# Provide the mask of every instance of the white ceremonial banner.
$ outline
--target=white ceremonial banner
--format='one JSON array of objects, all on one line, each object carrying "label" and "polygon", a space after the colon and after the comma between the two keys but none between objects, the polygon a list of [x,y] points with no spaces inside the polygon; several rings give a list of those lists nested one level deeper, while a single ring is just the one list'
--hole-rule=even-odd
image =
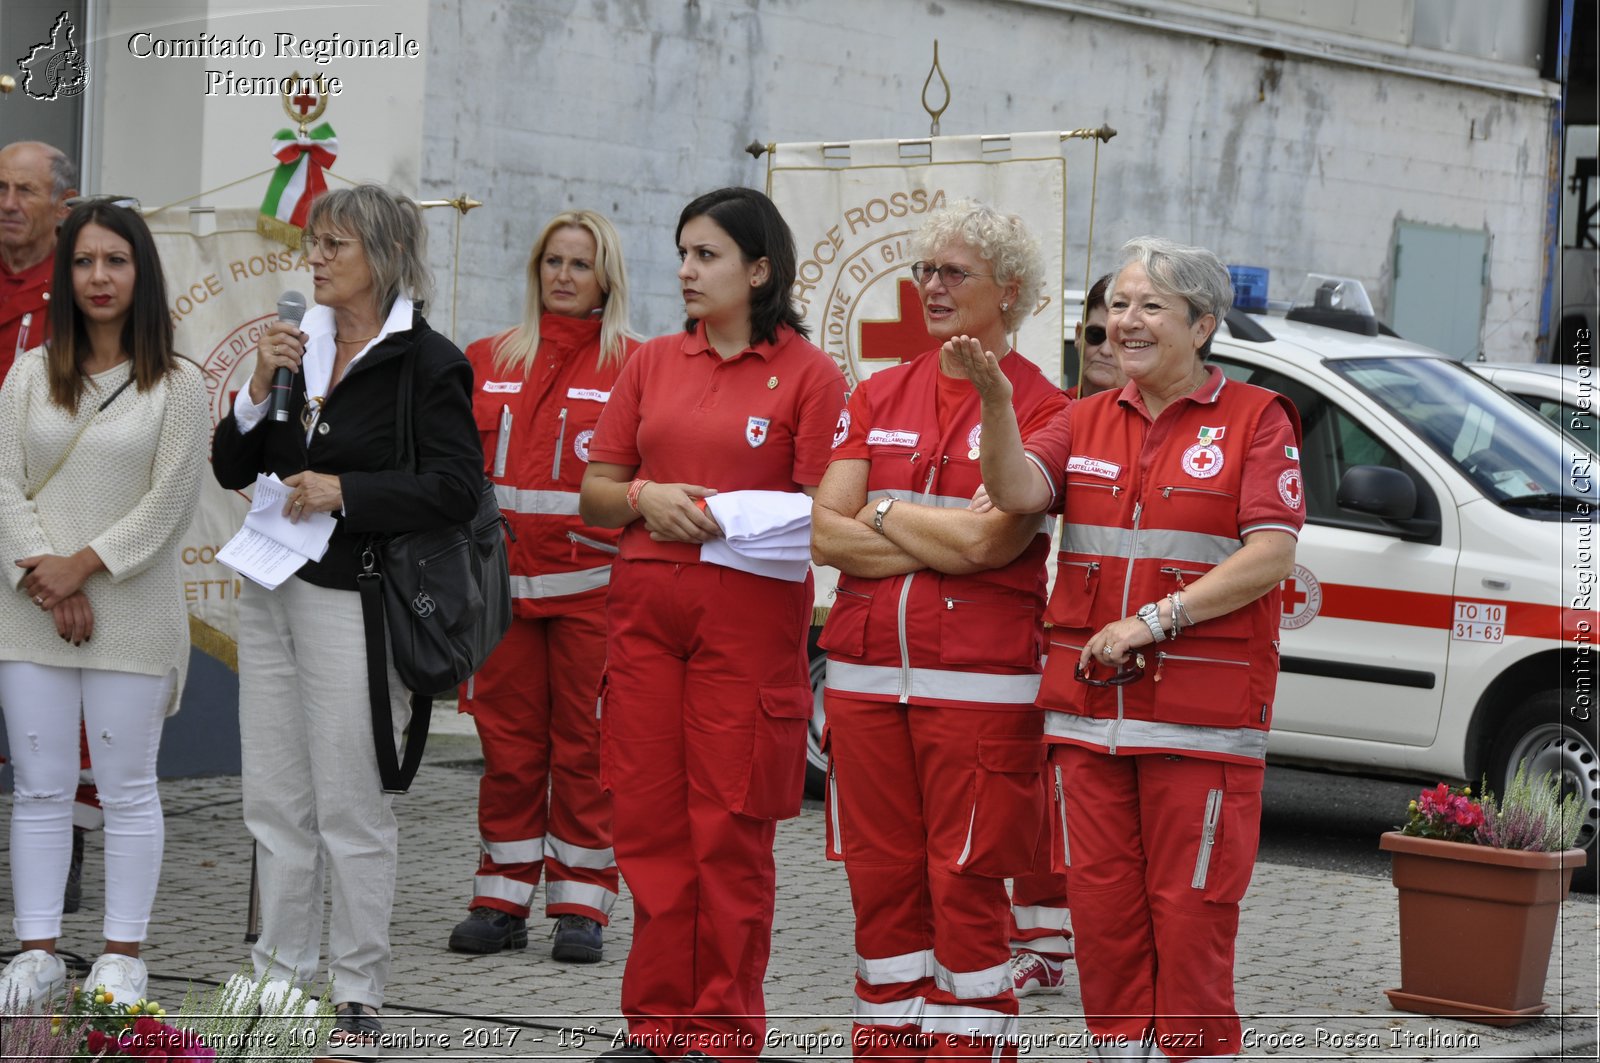
[{"label": "white ceremonial banner", "polygon": [[[256,233],[256,208],[235,208],[193,213],[187,208],[170,208],[147,217],[162,260],[177,351],[202,365],[213,426],[227,414],[237,391],[246,385],[254,366],[256,344],[265,328],[277,318],[277,300],[286,289],[311,293],[311,272],[301,251],[291,250]],[[196,517],[180,547],[180,567],[195,646],[230,665],[236,664],[236,601],[242,578],[215,558],[218,550],[239,530],[249,509],[248,493],[223,490],[207,472]]]},{"label": "white ceremonial banner", "polygon": [[977,199],[1007,213],[1018,214],[1041,246],[1045,267],[1043,297],[1012,340],[1016,349],[1038,365],[1053,382],[1062,383],[1063,312],[1060,296],[1064,273],[1066,168],[1059,131],[990,136],[935,137],[930,139],[776,144],[769,153],[768,191],[794,232],[799,260],[795,297],[816,342],[838,362],[850,388],[877,369],[911,359],[936,345],[924,329],[920,301],[908,267],[916,258],[912,238],[928,213],[959,199]]}]

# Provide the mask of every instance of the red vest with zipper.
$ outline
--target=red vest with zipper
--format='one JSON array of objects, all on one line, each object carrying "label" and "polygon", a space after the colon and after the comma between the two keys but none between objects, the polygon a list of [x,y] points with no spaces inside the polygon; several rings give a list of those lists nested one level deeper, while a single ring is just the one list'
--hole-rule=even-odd
[{"label": "red vest with zipper", "polygon": [[[843,575],[818,645],[829,653],[827,689],[866,700],[1008,709],[1033,703],[1039,674],[1050,523],[1040,517],[1040,531],[1018,558],[1002,568],[960,576],[927,569],[883,580]],[[925,505],[964,509],[982,481],[977,452],[981,414],[979,398],[970,387],[941,439],[936,397],[939,357],[936,349],[902,365],[880,371],[861,383],[850,400],[851,433],[834,454],[834,461],[868,457],[868,501],[891,497]],[[1023,425],[1065,407],[1067,399],[1032,363],[1012,351],[999,364],[1013,386],[1013,407]]]},{"label": "red vest with zipper", "polygon": [[[535,362],[527,374],[495,367],[495,353],[511,332],[474,341],[465,352],[475,371],[474,414],[481,434],[486,470],[494,482],[500,506],[516,537],[508,546],[514,615],[525,620],[560,615],[603,605],[620,530],[589,528],[578,515],[578,492],[588,461],[588,443],[623,363],[598,366],[601,321],[545,314],[540,319],[540,343]],[[624,340],[630,356],[637,343]]]},{"label": "red vest with zipper", "polygon": [[[1154,426],[1118,401],[1120,392],[1108,392],[1074,404],[1070,457],[1064,476],[1065,523],[1055,585],[1047,611],[1049,657],[1038,701],[1047,709],[1046,741],[1070,742],[1114,753],[1158,751],[1258,763],[1264,754],[1278,669],[1279,587],[1231,613],[1185,628],[1179,637],[1139,648],[1145,662],[1144,677],[1121,687],[1093,687],[1073,678],[1083,645],[1104,626],[1191,584],[1241,548],[1239,519],[1245,452],[1263,414],[1275,403],[1285,411],[1299,440],[1299,417],[1287,398],[1267,390],[1227,379],[1213,403],[1185,403],[1157,442],[1148,442]],[[1185,472],[1184,457],[1206,425],[1224,426],[1222,471],[1205,479]],[[1108,678],[1107,668],[1092,668],[1091,677]]]}]

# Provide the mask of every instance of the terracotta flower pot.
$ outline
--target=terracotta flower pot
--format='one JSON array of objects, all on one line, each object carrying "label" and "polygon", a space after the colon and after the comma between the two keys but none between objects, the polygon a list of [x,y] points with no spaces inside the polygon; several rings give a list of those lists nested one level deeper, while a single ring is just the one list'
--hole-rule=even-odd
[{"label": "terracotta flower pot", "polygon": [[1530,852],[1421,838],[1390,831],[1381,836],[1380,849],[1392,852],[1392,880],[1399,892],[1401,988],[1385,990],[1393,1008],[1429,1015],[1449,1015],[1497,1025],[1512,1025],[1537,1018],[1548,1006],[1542,999],[1560,905],[1568,891],[1574,870],[1585,864],[1585,851]]}]

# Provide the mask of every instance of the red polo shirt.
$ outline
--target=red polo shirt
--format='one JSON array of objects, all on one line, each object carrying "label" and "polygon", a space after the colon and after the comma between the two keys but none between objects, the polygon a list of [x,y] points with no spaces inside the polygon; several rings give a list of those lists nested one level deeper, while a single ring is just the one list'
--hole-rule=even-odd
[{"label": "red polo shirt", "polygon": [[[791,491],[819,484],[829,461],[832,439],[845,405],[844,376],[830,357],[786,326],[780,326],[775,342],[756,344],[724,361],[707,342],[703,323],[693,331],[658,337],[643,344],[623,367],[590,445],[590,461],[638,468],[635,476],[660,482],[700,484],[722,492],[753,489]],[[699,561],[698,544],[653,542],[641,520],[628,524],[621,539],[621,557],[694,563]]]},{"label": "red polo shirt", "polygon": [[[48,303],[54,260],[52,253],[32,267],[13,274],[0,264],[0,381],[8,374],[17,354],[40,345],[48,337]],[[22,324],[25,316],[29,319],[25,331]]]}]

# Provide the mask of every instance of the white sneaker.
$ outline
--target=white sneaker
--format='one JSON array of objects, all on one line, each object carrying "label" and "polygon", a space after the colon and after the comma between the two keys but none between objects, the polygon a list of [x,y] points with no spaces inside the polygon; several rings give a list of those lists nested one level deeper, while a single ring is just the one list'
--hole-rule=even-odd
[{"label": "white sneaker", "polygon": [[92,966],[84,984],[92,991],[103,989],[110,995],[110,1002],[123,1008],[148,998],[148,975],[145,963],[140,958],[119,954],[106,953],[99,957]]},{"label": "white sneaker", "polygon": [[56,955],[40,950],[27,950],[16,955],[0,974],[0,1011],[11,1013],[30,1011],[41,1005],[48,1004],[53,998],[64,995],[66,987],[66,964]]},{"label": "white sneaker", "polygon": [[1011,972],[1014,995],[1018,998],[1040,992],[1062,992],[1064,988],[1064,961],[1055,960],[1034,952],[1020,951],[1013,956],[1011,962]]}]

